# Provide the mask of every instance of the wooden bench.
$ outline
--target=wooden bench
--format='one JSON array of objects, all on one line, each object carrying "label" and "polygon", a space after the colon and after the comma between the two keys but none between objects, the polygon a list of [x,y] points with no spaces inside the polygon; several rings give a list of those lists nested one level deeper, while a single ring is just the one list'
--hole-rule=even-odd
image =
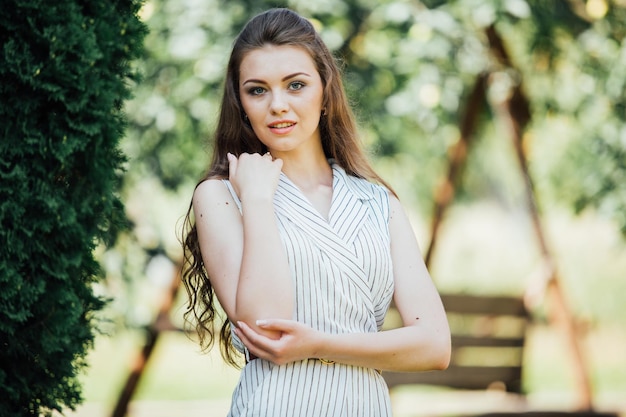
[{"label": "wooden bench", "polygon": [[[508,393],[524,402],[522,376],[527,328],[530,322],[530,316],[521,298],[501,296],[483,296],[452,294],[442,294],[442,299],[447,314],[452,336],[452,353],[450,367],[443,371],[411,373],[382,372],[390,389],[403,385],[415,384],[445,387],[464,390],[466,394],[480,390],[490,390]],[[561,410],[531,410],[524,406],[509,406],[487,412],[482,406],[474,412],[467,402],[468,396],[459,396],[457,400],[457,411],[434,412],[426,413],[421,404],[416,406],[421,414],[413,415],[471,415],[475,417],[619,417],[617,412],[603,412],[592,410],[575,411]],[[385,327],[394,327],[401,323],[398,311],[392,306],[387,317]]]},{"label": "wooden bench", "polygon": [[[442,294],[442,300],[446,310],[451,330],[452,340],[452,354],[449,368],[444,371],[409,373],[383,372],[383,375],[390,389],[403,384],[422,384],[472,390],[482,390],[494,388],[513,393],[522,393],[522,369],[526,330],[530,318],[521,298],[498,296],[482,296],[451,294]],[[393,322],[400,319],[396,309],[392,306],[386,320]]]}]

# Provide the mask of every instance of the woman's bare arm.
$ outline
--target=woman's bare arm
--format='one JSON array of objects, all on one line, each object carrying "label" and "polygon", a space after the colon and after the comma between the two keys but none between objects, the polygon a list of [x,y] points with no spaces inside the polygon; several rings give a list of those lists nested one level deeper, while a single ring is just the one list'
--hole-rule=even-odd
[{"label": "woman's bare arm", "polygon": [[242,202],[242,215],[239,211],[225,184],[219,180],[208,180],[199,185],[194,193],[193,206],[200,245],[206,269],[219,301],[231,321],[242,321],[254,326],[257,320],[272,317],[291,319],[293,315],[294,303],[293,287],[285,252],[280,239],[273,208],[273,195],[280,170],[280,164],[274,165],[276,161],[257,155],[245,155],[235,162],[235,173],[231,172],[231,181],[237,190]]}]

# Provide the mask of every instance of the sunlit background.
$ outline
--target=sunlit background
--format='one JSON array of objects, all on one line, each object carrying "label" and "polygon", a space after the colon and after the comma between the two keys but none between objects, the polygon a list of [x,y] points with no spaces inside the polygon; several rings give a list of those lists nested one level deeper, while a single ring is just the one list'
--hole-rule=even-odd
[{"label": "sunlit background", "polygon": [[[438,287],[444,292],[525,296],[530,289],[542,301],[541,253],[524,198],[525,184],[510,134],[495,108],[520,85],[530,104],[531,116],[523,140],[545,235],[567,302],[576,320],[586,369],[592,382],[594,407],[626,413],[626,246],[626,0],[551,1],[493,0],[427,1],[405,0],[308,0],[280,2],[229,0],[147,0],[140,13],[149,28],[145,57],[137,63],[144,77],[127,108],[129,127],[122,147],[128,159],[122,196],[131,227],[112,248],[103,248],[97,253],[107,272],[97,292],[112,299],[102,316],[101,330],[83,380],[85,404],[68,416],[109,416],[145,342],[145,328],[153,322],[176,274],[181,251],[178,235],[194,187],[208,165],[209,143],[219,105],[223,73],[233,38],[251,16],[271,6],[288,6],[309,17],[345,67],[345,84],[358,117],[363,139],[380,174],[393,185],[410,214],[422,249],[430,244],[435,191],[447,173],[449,150],[459,140],[461,119],[471,104],[470,93],[479,75],[489,73],[486,103],[478,116],[467,161],[452,204],[445,214],[429,269]],[[156,344],[131,403],[129,416],[225,416],[238,371],[223,364],[217,349],[203,355],[194,341],[180,332],[164,332]],[[542,302],[533,310],[534,323],[529,335],[525,361],[524,386],[530,407],[572,410],[579,400],[572,372],[574,359],[560,330],[551,324]],[[396,416],[422,415],[443,400],[430,390],[403,388],[392,394]],[[490,48],[486,33],[492,27],[503,40],[512,65],[503,65]],[[181,291],[171,311],[172,323],[180,326],[185,294]],[[479,398],[475,406],[507,407],[505,397]]]}]

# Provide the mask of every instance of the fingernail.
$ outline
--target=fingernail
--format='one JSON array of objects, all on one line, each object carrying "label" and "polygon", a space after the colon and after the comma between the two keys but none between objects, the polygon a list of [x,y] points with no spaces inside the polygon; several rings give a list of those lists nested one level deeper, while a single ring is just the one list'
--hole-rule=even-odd
[{"label": "fingernail", "polygon": [[257,320],[256,322],[257,326],[263,326],[267,325],[267,320]]}]

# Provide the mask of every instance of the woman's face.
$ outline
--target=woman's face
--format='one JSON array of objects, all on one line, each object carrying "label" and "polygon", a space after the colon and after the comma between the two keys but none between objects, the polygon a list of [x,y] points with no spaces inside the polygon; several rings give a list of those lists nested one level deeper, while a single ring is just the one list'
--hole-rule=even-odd
[{"label": "woman's face", "polygon": [[323,94],[323,84],[312,58],[306,50],[293,46],[278,46],[268,45],[245,54],[240,67],[239,82],[240,99],[244,110],[257,137],[270,151],[276,157],[281,153],[293,151],[305,151],[321,145],[319,129],[319,123],[322,110]]}]

